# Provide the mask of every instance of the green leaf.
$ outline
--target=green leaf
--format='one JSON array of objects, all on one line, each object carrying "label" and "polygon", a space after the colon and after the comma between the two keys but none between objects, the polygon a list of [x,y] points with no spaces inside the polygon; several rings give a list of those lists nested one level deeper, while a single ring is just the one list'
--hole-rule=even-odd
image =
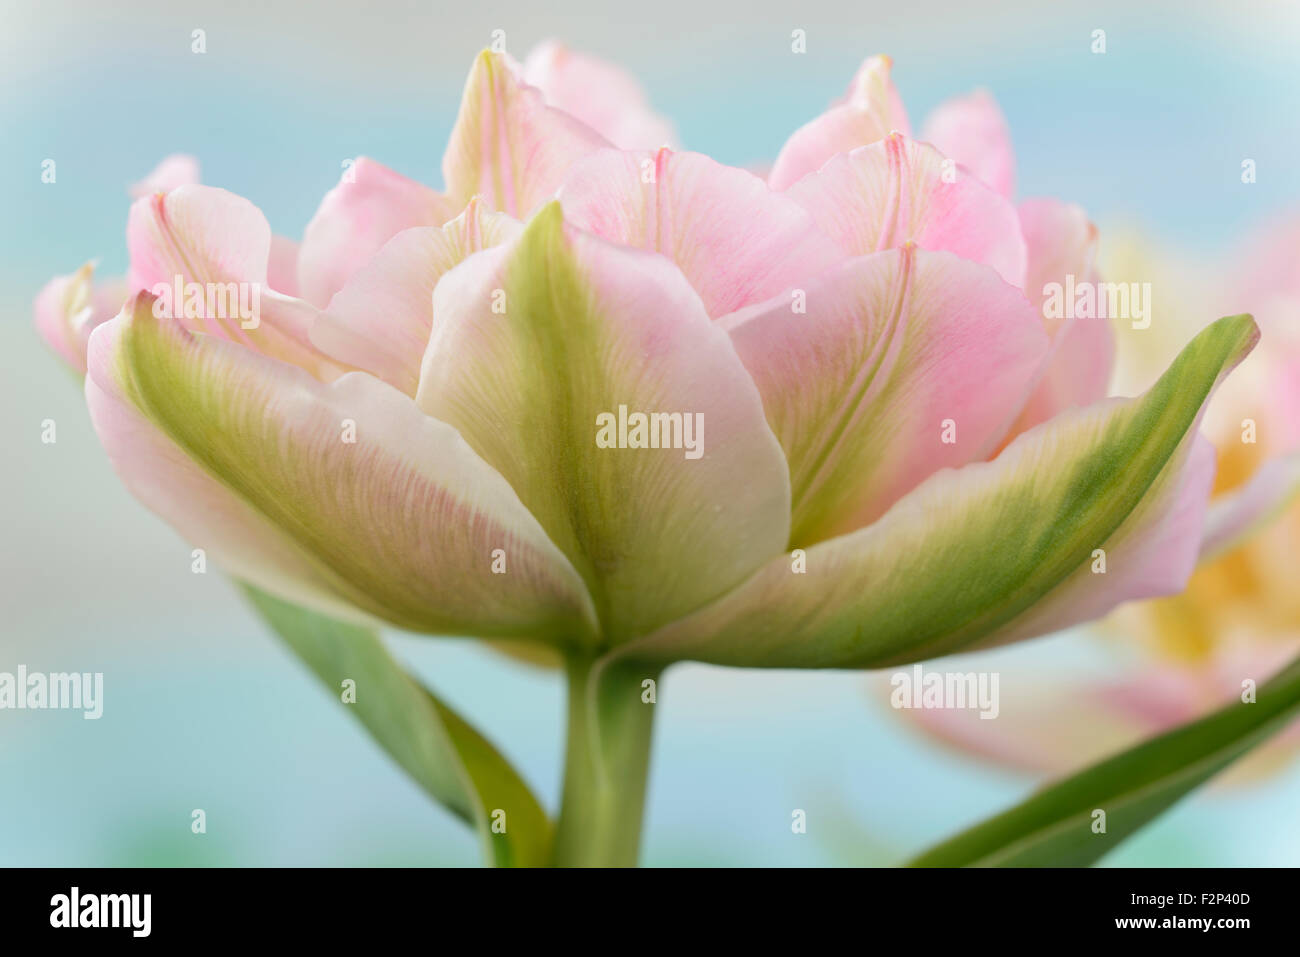
[{"label": "green leaf", "polygon": [[[403,669],[373,630],[341,622],[290,604],[244,583],[245,594],[274,630],[335,695],[341,696],[344,679],[355,681],[356,702],[339,705],[350,710],[397,763],[430,795],[478,831],[485,860],[497,866],[542,866],[550,862],[553,825],[530,789],[493,745]],[[493,833],[493,814],[504,811],[504,833]]]},{"label": "green leaf", "polygon": [[[1256,703],[1235,702],[1208,716],[1160,736],[1050,786],[1020,804],[940,844],[911,861],[911,866],[1085,866],[1094,862],[1225,767],[1284,726],[1300,712],[1300,662],[1298,658],[1258,689]],[[1093,833],[1093,811],[1105,810],[1106,833]]]}]

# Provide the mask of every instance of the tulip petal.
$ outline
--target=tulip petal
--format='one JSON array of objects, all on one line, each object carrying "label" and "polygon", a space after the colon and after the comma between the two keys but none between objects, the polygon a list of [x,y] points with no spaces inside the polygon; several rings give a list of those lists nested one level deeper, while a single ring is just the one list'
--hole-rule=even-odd
[{"label": "tulip petal", "polygon": [[327,194],[305,231],[299,259],[298,276],[303,298],[319,307],[325,307],[351,276],[397,233],[416,226],[439,226],[457,214],[466,203],[455,204],[431,188],[401,175],[368,158],[360,157],[345,171],[339,184]]},{"label": "tulip petal", "polygon": [[995,636],[981,642],[986,647],[1010,643],[1054,632],[1102,617],[1115,608],[1129,601],[1171,595],[1182,591],[1195,568],[1208,503],[1215,476],[1214,446],[1195,429],[1188,439],[1185,459],[1158,479],[1147,496],[1105,543],[1105,573],[1096,572],[1094,554],[1066,581]]},{"label": "tulip petal", "polygon": [[1026,248],[1016,210],[1008,201],[953,164],[930,145],[914,142],[900,135],[888,135],[882,141],[830,159],[821,170],[791,187],[787,193],[809,211],[817,225],[849,255],[860,255],[900,246],[911,240],[924,249],[949,251],[967,259],[994,267],[1010,284],[1020,287],[1025,280]]},{"label": "tulip petal", "polygon": [[1081,207],[1051,199],[1029,199],[1019,206],[1019,218],[1029,253],[1024,287],[1027,298],[1040,307],[1044,325],[1052,339],[1052,350],[1038,382],[1011,434],[1016,435],[1070,408],[1090,404],[1106,395],[1115,357],[1115,337],[1110,322],[1104,318],[1074,316],[1056,317],[1049,308],[1051,283],[1063,289],[1069,276],[1079,284],[1099,282],[1094,262],[1098,232]]},{"label": "tulip petal", "polygon": [[818,170],[832,157],[878,141],[894,130],[910,136],[910,128],[905,110],[890,77],[892,60],[885,56],[874,56],[865,61],[858,70],[844,98],[819,117],[797,130],[783,146],[773,166],[769,179],[772,189],[784,190],[805,176]]},{"label": "tulip petal", "polygon": [[721,165],[703,155],[662,150],[652,153],[602,150],[575,164],[558,195],[567,221],[610,241],[663,254],[675,262],[700,295],[710,316],[715,317],[768,298],[844,258],[833,243],[818,231],[809,214],[787,196],[771,191],[762,180],[746,171]]},{"label": "tulip petal", "polygon": [[[94,425],[126,485],[135,495],[239,578],[291,601],[355,620],[357,610],[407,629],[432,633],[535,638],[556,643],[591,643],[593,622],[590,603],[579,578],[499,474],[473,453],[452,427],[424,416],[408,398],[365,374],[351,373],[326,386],[303,371],[214,337],[193,335],[177,323],[155,318],[149,295],[141,294],[92,337],[86,393]],[[503,574],[494,574],[494,557],[505,561]]]},{"label": "tulip petal", "polygon": [[240,343],[259,352],[301,366],[321,376],[337,373],[337,366],[310,344],[309,332],[316,313],[307,304],[270,290],[267,281],[272,242],[270,227],[259,209],[243,197],[212,187],[192,185],[138,199],[129,211],[127,236],[131,262],[127,281],[132,291],[149,290],[156,296],[155,308],[189,330]]},{"label": "tulip petal", "polygon": [[[559,204],[547,205],[516,242],[474,256],[445,275],[434,292],[435,327],[424,362],[417,402],[427,413],[455,425],[479,454],[502,473],[588,583],[608,639],[617,642],[671,620],[725,591],[783,548],[788,535],[790,498],[786,466],[777,441],[764,421],[760,397],[722,329],[709,320],[701,302],[677,269],[664,258],[614,245],[563,225]],[[679,415],[677,431],[652,448],[632,436],[631,413]],[[621,437],[604,417],[618,418],[621,410],[630,417]]]},{"label": "tulip petal", "polygon": [[927,118],[921,139],[934,145],[944,154],[970,170],[978,179],[1003,196],[1009,198],[1013,197],[1015,182],[1015,157],[1007,122],[993,95],[981,90],[966,96],[950,99],[939,105]]},{"label": "tulip petal", "polygon": [[558,42],[546,41],[531,50],[523,65],[523,81],[541,90],[547,103],[573,116],[619,148],[631,150],[651,150],[675,144],[676,136],[671,122],[651,110],[644,91],[634,78],[616,66],[594,57],[574,52]]},{"label": "tulip petal", "polygon": [[164,158],[153,170],[142,179],[129,187],[128,191],[132,199],[138,199],[156,192],[168,192],[181,186],[197,184],[201,181],[199,161],[194,157],[184,154],[174,154]]},{"label": "tulip petal", "polygon": [[1221,555],[1265,526],[1300,496],[1300,453],[1293,453],[1265,462],[1245,485],[1212,501],[1206,518],[1205,531],[1200,556],[1200,561],[1209,561]]},{"label": "tulip petal", "polygon": [[467,80],[459,114],[442,163],[448,194],[457,208],[463,208],[474,195],[481,195],[490,208],[523,219],[554,194],[571,165],[585,154],[610,145],[608,141],[567,113],[546,105],[542,92],[520,80],[518,66],[503,54],[485,50],[477,57]]},{"label": "tulip petal", "polygon": [[505,214],[488,212],[476,198],[460,216],[441,227],[422,227],[405,230],[394,237],[333,297],[327,310],[311,329],[311,340],[318,348],[348,365],[367,371],[413,397],[418,386],[421,362],[433,322],[433,290],[444,273],[475,252],[515,238],[523,225]]},{"label": "tulip petal", "polygon": [[[1205,476],[1186,474],[1202,409],[1217,382],[1253,347],[1259,333],[1248,315],[1221,319],[1195,338],[1151,390],[1138,399],[1108,401],[1068,413],[1019,437],[995,460],[933,475],[868,528],[810,547],[803,556],[780,556],[719,601],[620,651],[650,659],[692,659],[721,664],[775,667],[883,667],[1051,632],[1077,619],[1075,609],[1104,610],[1101,595],[1134,597],[1122,577],[1140,574],[1147,582],[1161,578],[1157,570],[1130,564],[1125,553],[1142,550],[1144,536],[1158,532],[1176,542],[1168,517],[1171,509],[1186,511],[1186,497]],[[1185,553],[1160,555],[1156,564],[1178,570],[1157,583],[1169,589],[1182,587],[1198,542],[1182,542]],[[1097,548],[1108,551],[1107,573],[1095,574]]]},{"label": "tulip petal", "polygon": [[269,254],[267,282],[272,289],[287,296],[295,297],[299,296],[298,268],[299,252],[299,244],[293,240],[279,235],[273,235]]},{"label": "tulip petal", "polygon": [[[964,465],[988,455],[1021,405],[1049,345],[1034,310],[1017,289],[1001,281],[992,270],[947,253],[930,253],[911,246],[852,259],[806,287],[806,315],[793,312],[788,294],[721,320],[760,391],[768,419],[789,461],[793,498],[792,544],[803,546],[864,526],[879,517],[897,499],[939,468]],[[943,423],[951,418],[955,426],[945,436]]]},{"label": "tulip petal", "polygon": [[156,283],[171,284],[176,276],[195,281],[235,279],[239,281],[260,282],[266,279],[272,234],[263,213],[249,201],[225,190],[201,185],[185,185],[165,194],[154,193],[133,202],[128,219],[127,237],[130,260],[129,280],[134,290],[148,289]]},{"label": "tulip petal", "polygon": [[86,350],[89,337],[96,327],[116,315],[127,295],[127,288],[124,280],[116,279],[96,283],[93,278],[94,263],[85,263],[77,272],[50,280],[38,294],[34,302],[35,323],[43,339],[74,371],[84,375],[86,368]]}]

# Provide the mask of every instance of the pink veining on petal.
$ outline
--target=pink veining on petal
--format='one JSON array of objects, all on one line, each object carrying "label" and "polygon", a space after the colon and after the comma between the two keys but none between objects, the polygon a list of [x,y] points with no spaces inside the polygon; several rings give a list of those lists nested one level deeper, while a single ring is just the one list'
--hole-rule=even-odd
[{"label": "pink veining on petal", "polygon": [[1022,286],[1025,278],[1027,248],[1015,207],[928,144],[917,143],[895,132],[881,141],[832,158],[817,172],[803,178],[785,193],[807,209],[819,227],[848,254],[857,255],[898,247],[911,240],[926,250],[948,250],[967,259],[994,267],[1010,285]]},{"label": "pink veining on petal", "polygon": [[771,190],[762,180],[744,170],[723,166],[703,155],[660,148],[652,153],[608,150],[593,153],[576,164],[557,195],[568,221],[607,240],[660,253],[676,263],[703,299],[710,316],[717,317],[770,296],[826,270],[845,256],[817,227],[810,215],[789,197]]},{"label": "pink veining on petal", "polygon": [[785,190],[805,176],[815,172],[834,156],[878,141],[893,131],[910,135],[910,125],[900,97],[890,78],[892,60],[884,55],[867,59],[858,70],[845,96],[830,107],[827,111],[792,134],[780,151],[768,179],[774,189]]},{"label": "pink veining on petal", "polygon": [[318,307],[324,307],[345,282],[390,239],[402,230],[418,226],[438,226],[460,212],[441,194],[366,157],[359,157],[344,173],[338,185],[326,195],[315,215],[306,228],[299,252],[297,281],[302,297]]}]

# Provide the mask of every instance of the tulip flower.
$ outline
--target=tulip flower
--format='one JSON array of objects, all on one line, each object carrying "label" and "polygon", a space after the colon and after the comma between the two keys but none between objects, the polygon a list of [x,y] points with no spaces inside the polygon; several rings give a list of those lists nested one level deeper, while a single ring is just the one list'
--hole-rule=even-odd
[{"label": "tulip flower", "polygon": [[[129,213],[130,289],[120,312],[89,335],[86,393],[93,424],[120,477],[138,498],[259,594],[258,605],[323,677],[360,661],[357,645],[333,644],[331,619],[358,633],[381,623],[420,633],[521,641],[559,653],[570,681],[569,752],[558,831],[484,837],[499,862],[632,863],[636,858],[655,681],[664,666],[685,659],[748,667],[873,668],[1033,637],[1100,616],[1122,602],[1180,591],[1198,555],[1215,461],[1198,428],[1211,394],[1258,338],[1250,316],[1222,318],[1194,338],[1143,396],[1105,398],[1113,341],[1105,322],[1044,316],[1040,292],[1049,281],[1093,276],[1095,231],[1079,208],[1051,199],[1011,202],[1009,159],[966,165],[970,146],[1007,148],[996,109],[979,97],[935,120],[951,154],[913,138],[885,57],[868,60],[843,100],[789,138],[768,179],[647,141],[663,134],[632,83],[601,82],[596,103],[580,91],[609,67],[545,48],[525,65],[486,51],[472,65],[437,191],[362,159],[351,166],[306,229],[296,262],[297,293],[265,288],[254,315],[234,316],[200,294],[182,310],[158,298],[177,278],[202,292],[269,283],[272,229],[252,203],[217,188],[189,184],[139,198]],[[494,807],[507,771],[468,724],[369,659],[391,696],[390,714],[370,717],[389,750],[451,807],[481,825],[496,810],[546,821],[515,778]],[[415,741],[390,723],[399,701],[439,730]],[[429,770],[430,750],[455,755],[460,772]],[[291,606],[309,608],[311,626],[292,625]],[[1090,570],[1096,549],[1108,553],[1108,574]]]}]

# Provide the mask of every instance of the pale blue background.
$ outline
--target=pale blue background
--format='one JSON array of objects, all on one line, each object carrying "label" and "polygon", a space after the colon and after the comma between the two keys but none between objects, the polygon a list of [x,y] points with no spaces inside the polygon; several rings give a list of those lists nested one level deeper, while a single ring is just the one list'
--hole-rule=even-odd
[{"label": "pale blue background", "polygon": [[[89,723],[76,714],[0,712],[0,864],[292,864],[473,862],[476,844],[460,826],[428,803],[249,613],[220,574],[191,575],[188,546],[128,495],[113,476],[90,428],[77,385],[31,331],[29,301],[46,278],[99,256],[105,275],[124,269],[125,188],[169,151],[200,155],[206,180],[251,197],[282,233],[297,236],[348,157],[364,153],[437,186],[441,153],[472,56],[499,27],[517,55],[548,35],[623,63],[643,78],[657,107],[676,119],[684,145],[737,165],[769,161],[787,134],[839,94],[863,55],[888,51],[915,124],[943,97],[987,85],[1008,113],[1019,155],[1021,194],[1055,193],[1084,203],[1103,227],[1134,222],[1191,249],[1222,251],[1275,209],[1300,204],[1297,45],[1300,17],[1290,3],[1007,3],[996,19],[957,2],[786,2],[610,4],[264,3],[0,3],[0,412],[6,455],[0,478],[0,669],[105,671],[105,718]],[[1022,796],[1035,783],[941,751],[902,725],[859,674],[747,673],[688,666],[671,671],[662,686],[645,848],[648,863],[829,864],[891,862]],[[559,778],[562,693],[557,677],[508,662],[467,644],[401,637],[397,650],[496,740],[552,804]],[[1200,794],[1114,855],[1112,863],[1293,864],[1300,862],[1300,772],[1295,768],[1248,792]],[[1071,635],[1002,653],[1008,663],[1032,655],[1049,667],[1099,666],[1084,635]],[[1258,161],[1259,183],[1244,188],[1238,176],[1243,157]],[[190,835],[190,809],[207,810],[209,834]],[[808,31],[808,55],[789,54],[791,29]],[[41,419],[57,419],[58,445],[39,443]],[[790,810],[809,812],[809,834],[790,834]],[[207,29],[208,53],[190,54],[190,30]],[[1107,55],[1088,52],[1093,28],[1108,31]],[[57,185],[40,183],[40,162],[58,161]]]}]

